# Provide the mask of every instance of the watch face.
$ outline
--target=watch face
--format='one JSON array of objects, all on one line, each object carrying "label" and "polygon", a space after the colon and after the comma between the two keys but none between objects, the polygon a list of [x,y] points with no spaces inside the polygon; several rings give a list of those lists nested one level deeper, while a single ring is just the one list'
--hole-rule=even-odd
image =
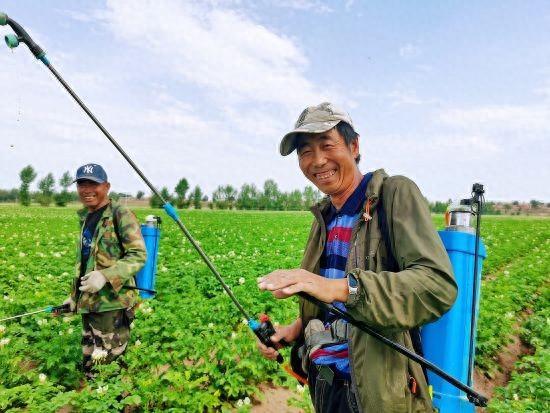
[{"label": "watch face", "polygon": [[358,285],[358,281],[356,277],[352,274],[348,274],[348,283],[349,287],[354,288],[356,288]]}]

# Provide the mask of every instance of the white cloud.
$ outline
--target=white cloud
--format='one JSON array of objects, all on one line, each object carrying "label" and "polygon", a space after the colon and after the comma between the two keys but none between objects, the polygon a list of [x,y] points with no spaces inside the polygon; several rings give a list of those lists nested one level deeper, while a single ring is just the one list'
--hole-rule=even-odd
[{"label": "white cloud", "polygon": [[394,90],[386,94],[386,97],[392,101],[392,106],[407,105],[424,105],[433,104],[439,101],[435,99],[426,99],[419,97],[415,91]]},{"label": "white cloud", "polygon": [[521,106],[507,105],[495,105],[462,109],[462,108],[443,110],[438,117],[441,122],[450,126],[473,131],[485,130],[496,133],[503,132],[523,132],[525,139],[534,138],[538,137],[541,132],[550,133],[550,106],[540,105]]},{"label": "white cloud", "polygon": [[[159,62],[159,68],[167,72],[176,80],[195,84],[206,89],[220,101],[276,103],[295,110],[305,102],[318,101],[324,93],[308,80],[304,73],[309,63],[303,53],[289,38],[279,35],[239,13],[225,9],[212,9],[195,5],[169,1],[154,2],[142,0],[131,3],[108,1],[108,11],[105,15],[105,22],[115,35]],[[153,27],[154,31],[144,30],[144,27]]]},{"label": "white cloud", "polygon": [[[329,13],[334,11],[330,7],[323,2],[318,0],[280,0],[272,3],[279,7],[291,8],[291,9],[312,11],[318,13]],[[346,4],[346,10],[347,8],[347,2]]]},{"label": "white cloud", "polygon": [[418,46],[411,44],[413,43],[409,43],[404,45],[399,49],[399,55],[403,58],[411,58],[420,55],[421,51],[421,50]]}]

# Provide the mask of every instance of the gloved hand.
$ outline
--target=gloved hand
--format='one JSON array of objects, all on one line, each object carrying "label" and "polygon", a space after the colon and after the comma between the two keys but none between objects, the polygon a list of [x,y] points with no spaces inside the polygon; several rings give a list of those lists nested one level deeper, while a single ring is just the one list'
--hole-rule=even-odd
[{"label": "gloved hand", "polygon": [[76,308],[76,304],[74,300],[73,300],[71,296],[69,296],[63,303],[63,305],[67,305],[68,303],[71,312],[74,312]]},{"label": "gloved hand", "polygon": [[81,278],[81,286],[79,287],[79,291],[91,293],[95,293],[101,290],[107,281],[106,277],[99,271],[92,271]]}]

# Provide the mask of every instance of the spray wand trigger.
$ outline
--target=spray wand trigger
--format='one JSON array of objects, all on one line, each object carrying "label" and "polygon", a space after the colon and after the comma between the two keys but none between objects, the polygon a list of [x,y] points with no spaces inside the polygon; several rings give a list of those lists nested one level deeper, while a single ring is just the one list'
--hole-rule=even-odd
[{"label": "spray wand trigger", "polygon": [[[248,323],[250,327],[261,342],[268,347],[273,348],[277,350],[283,347],[289,346],[285,340],[281,340],[276,343],[272,342],[271,338],[276,332],[272,323],[268,315],[266,314],[261,314],[259,318],[259,322],[255,320],[249,320]],[[277,361],[280,365],[284,360],[281,354],[278,354]]]},{"label": "spray wand trigger", "polygon": [[45,312],[50,313],[51,313],[55,316],[65,313],[71,312],[70,311],[70,305],[68,304],[62,304],[64,305],[56,306],[49,306],[47,307]]}]

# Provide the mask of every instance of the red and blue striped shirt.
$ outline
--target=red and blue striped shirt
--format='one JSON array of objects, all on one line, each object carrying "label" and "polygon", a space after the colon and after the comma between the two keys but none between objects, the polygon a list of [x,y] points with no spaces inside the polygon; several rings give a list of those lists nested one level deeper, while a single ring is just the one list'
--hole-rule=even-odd
[{"label": "red and blue striped shirt", "polygon": [[[332,204],[324,216],[327,232],[327,240],[320,264],[320,275],[332,279],[341,279],[346,277],[346,264],[350,249],[352,232],[361,214],[361,208],[365,201],[366,187],[373,173],[368,173],[363,178],[361,182],[339,211]],[[343,343],[318,349],[310,355],[312,361],[319,365],[332,365],[345,376],[349,376],[348,343]],[[325,327],[329,328],[330,324],[337,318],[334,314],[325,314]],[[341,302],[334,302],[333,305],[345,311],[345,305]]]}]

